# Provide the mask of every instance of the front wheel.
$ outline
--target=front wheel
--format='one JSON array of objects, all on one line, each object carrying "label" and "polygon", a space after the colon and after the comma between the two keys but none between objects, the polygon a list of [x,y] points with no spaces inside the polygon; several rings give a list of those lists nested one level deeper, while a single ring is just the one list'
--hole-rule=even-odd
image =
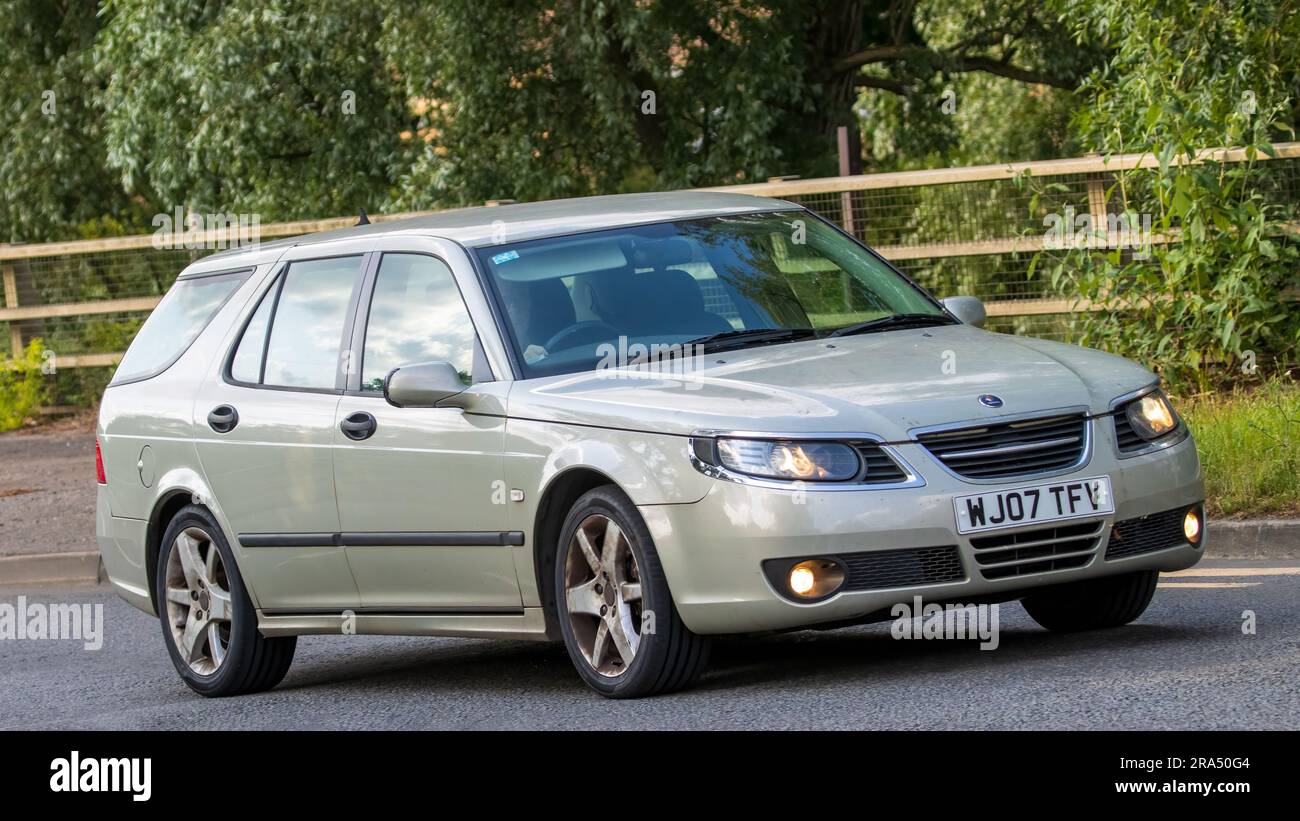
[{"label": "front wheel", "polygon": [[244,586],[229,545],[210,511],[192,504],[175,515],[164,534],[157,569],[158,611],[166,645],[177,672],[190,688],[201,695],[213,697],[252,693],[272,688],[286,675],[296,650],[296,637],[266,638],[258,632],[256,612]]},{"label": "front wheel", "polygon": [[1050,630],[1064,632],[1118,627],[1137,619],[1145,611],[1153,597],[1159,575],[1158,571],[1142,571],[1121,575],[1071,583],[1043,589],[1022,599],[1022,604],[1028,613],[1039,625]]},{"label": "front wheel", "polygon": [[678,615],[648,529],[631,502],[616,486],[608,485],[591,490],[577,501],[563,524],[555,571],[557,612],[566,649],[583,680],[599,694],[613,698],[630,698],[680,690],[695,682],[708,662],[709,641],[689,631]]}]

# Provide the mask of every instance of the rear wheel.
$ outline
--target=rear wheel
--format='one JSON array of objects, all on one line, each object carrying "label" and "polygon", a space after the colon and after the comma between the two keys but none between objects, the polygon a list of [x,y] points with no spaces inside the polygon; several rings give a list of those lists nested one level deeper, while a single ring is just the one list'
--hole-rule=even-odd
[{"label": "rear wheel", "polygon": [[267,638],[258,633],[256,613],[240,577],[232,552],[219,526],[207,509],[192,504],[181,510],[172,520],[163,537],[157,572],[158,610],[165,642],[176,670],[188,686],[200,695],[216,697],[256,692],[274,687],[287,674],[296,646],[296,637]]},{"label": "rear wheel", "polygon": [[1031,617],[1042,627],[1055,631],[1077,631],[1118,627],[1137,619],[1147,608],[1153,596],[1159,575],[1158,571],[1142,571],[1129,574],[1071,583],[1044,589],[1022,599],[1022,604]]},{"label": "rear wheel", "polygon": [[557,611],[566,648],[577,670],[587,684],[602,695],[613,698],[639,697],[681,689],[693,683],[707,665],[709,641],[689,631],[678,615],[649,532],[631,501],[617,488],[610,484],[588,492],[573,506],[562,528],[555,575]]}]

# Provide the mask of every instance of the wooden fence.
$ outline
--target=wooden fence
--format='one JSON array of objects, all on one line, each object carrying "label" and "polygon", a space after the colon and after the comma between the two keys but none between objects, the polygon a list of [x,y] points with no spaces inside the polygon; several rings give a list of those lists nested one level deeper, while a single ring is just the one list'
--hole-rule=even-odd
[{"label": "wooden fence", "polygon": [[[1028,260],[1045,246],[1044,215],[1086,212],[1094,225],[1105,226],[1113,209],[1107,192],[1114,173],[1158,165],[1151,153],[874,174],[803,180],[795,179],[703,189],[763,195],[795,201],[842,225],[940,296],[961,292],[983,297],[992,323],[1002,322],[1002,329],[1048,336],[1060,335],[1060,324],[1034,325],[1031,320],[1105,308],[1059,297],[1029,275]],[[0,334],[6,325],[10,352],[17,357],[31,338],[45,337],[61,368],[102,367],[116,364],[126,343],[184,264],[206,252],[159,249],[156,234],[32,245],[0,245],[5,303],[0,310]],[[1300,143],[1275,144],[1274,155],[1256,158],[1270,163],[1271,198],[1294,203],[1300,194]],[[354,225],[355,217],[259,225],[261,238],[286,237]],[[1025,172],[1054,191],[1031,210],[1031,193],[1014,181]],[[1247,159],[1242,149],[1214,149],[1203,152],[1202,160],[1232,163]],[[1110,247],[1123,246],[1123,238],[1110,235],[1103,242]],[[415,214],[392,214],[371,220],[395,220]]]}]

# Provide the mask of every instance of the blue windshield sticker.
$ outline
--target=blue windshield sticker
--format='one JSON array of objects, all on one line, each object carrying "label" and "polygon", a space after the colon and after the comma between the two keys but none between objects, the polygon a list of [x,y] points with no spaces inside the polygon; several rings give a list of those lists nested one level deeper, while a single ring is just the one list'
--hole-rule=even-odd
[{"label": "blue windshield sticker", "polygon": [[499,265],[519,258],[519,252],[512,250],[492,256],[493,263]]}]

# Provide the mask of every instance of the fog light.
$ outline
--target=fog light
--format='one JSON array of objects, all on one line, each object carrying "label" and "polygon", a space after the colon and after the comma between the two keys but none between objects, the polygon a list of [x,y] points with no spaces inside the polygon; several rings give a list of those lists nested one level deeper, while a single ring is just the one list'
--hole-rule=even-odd
[{"label": "fog light", "polygon": [[814,589],[816,582],[816,576],[812,568],[805,564],[801,564],[792,569],[790,573],[789,584],[792,591],[799,595],[807,595]]},{"label": "fog light", "polygon": [[787,588],[796,599],[813,600],[825,598],[835,593],[844,582],[845,574],[841,565],[834,560],[826,559],[811,559],[800,561],[788,570],[786,580]]},{"label": "fog light", "polygon": [[1202,530],[1201,515],[1198,507],[1193,507],[1188,510],[1185,516],[1183,524],[1184,532],[1186,539],[1193,544],[1199,543]]}]

